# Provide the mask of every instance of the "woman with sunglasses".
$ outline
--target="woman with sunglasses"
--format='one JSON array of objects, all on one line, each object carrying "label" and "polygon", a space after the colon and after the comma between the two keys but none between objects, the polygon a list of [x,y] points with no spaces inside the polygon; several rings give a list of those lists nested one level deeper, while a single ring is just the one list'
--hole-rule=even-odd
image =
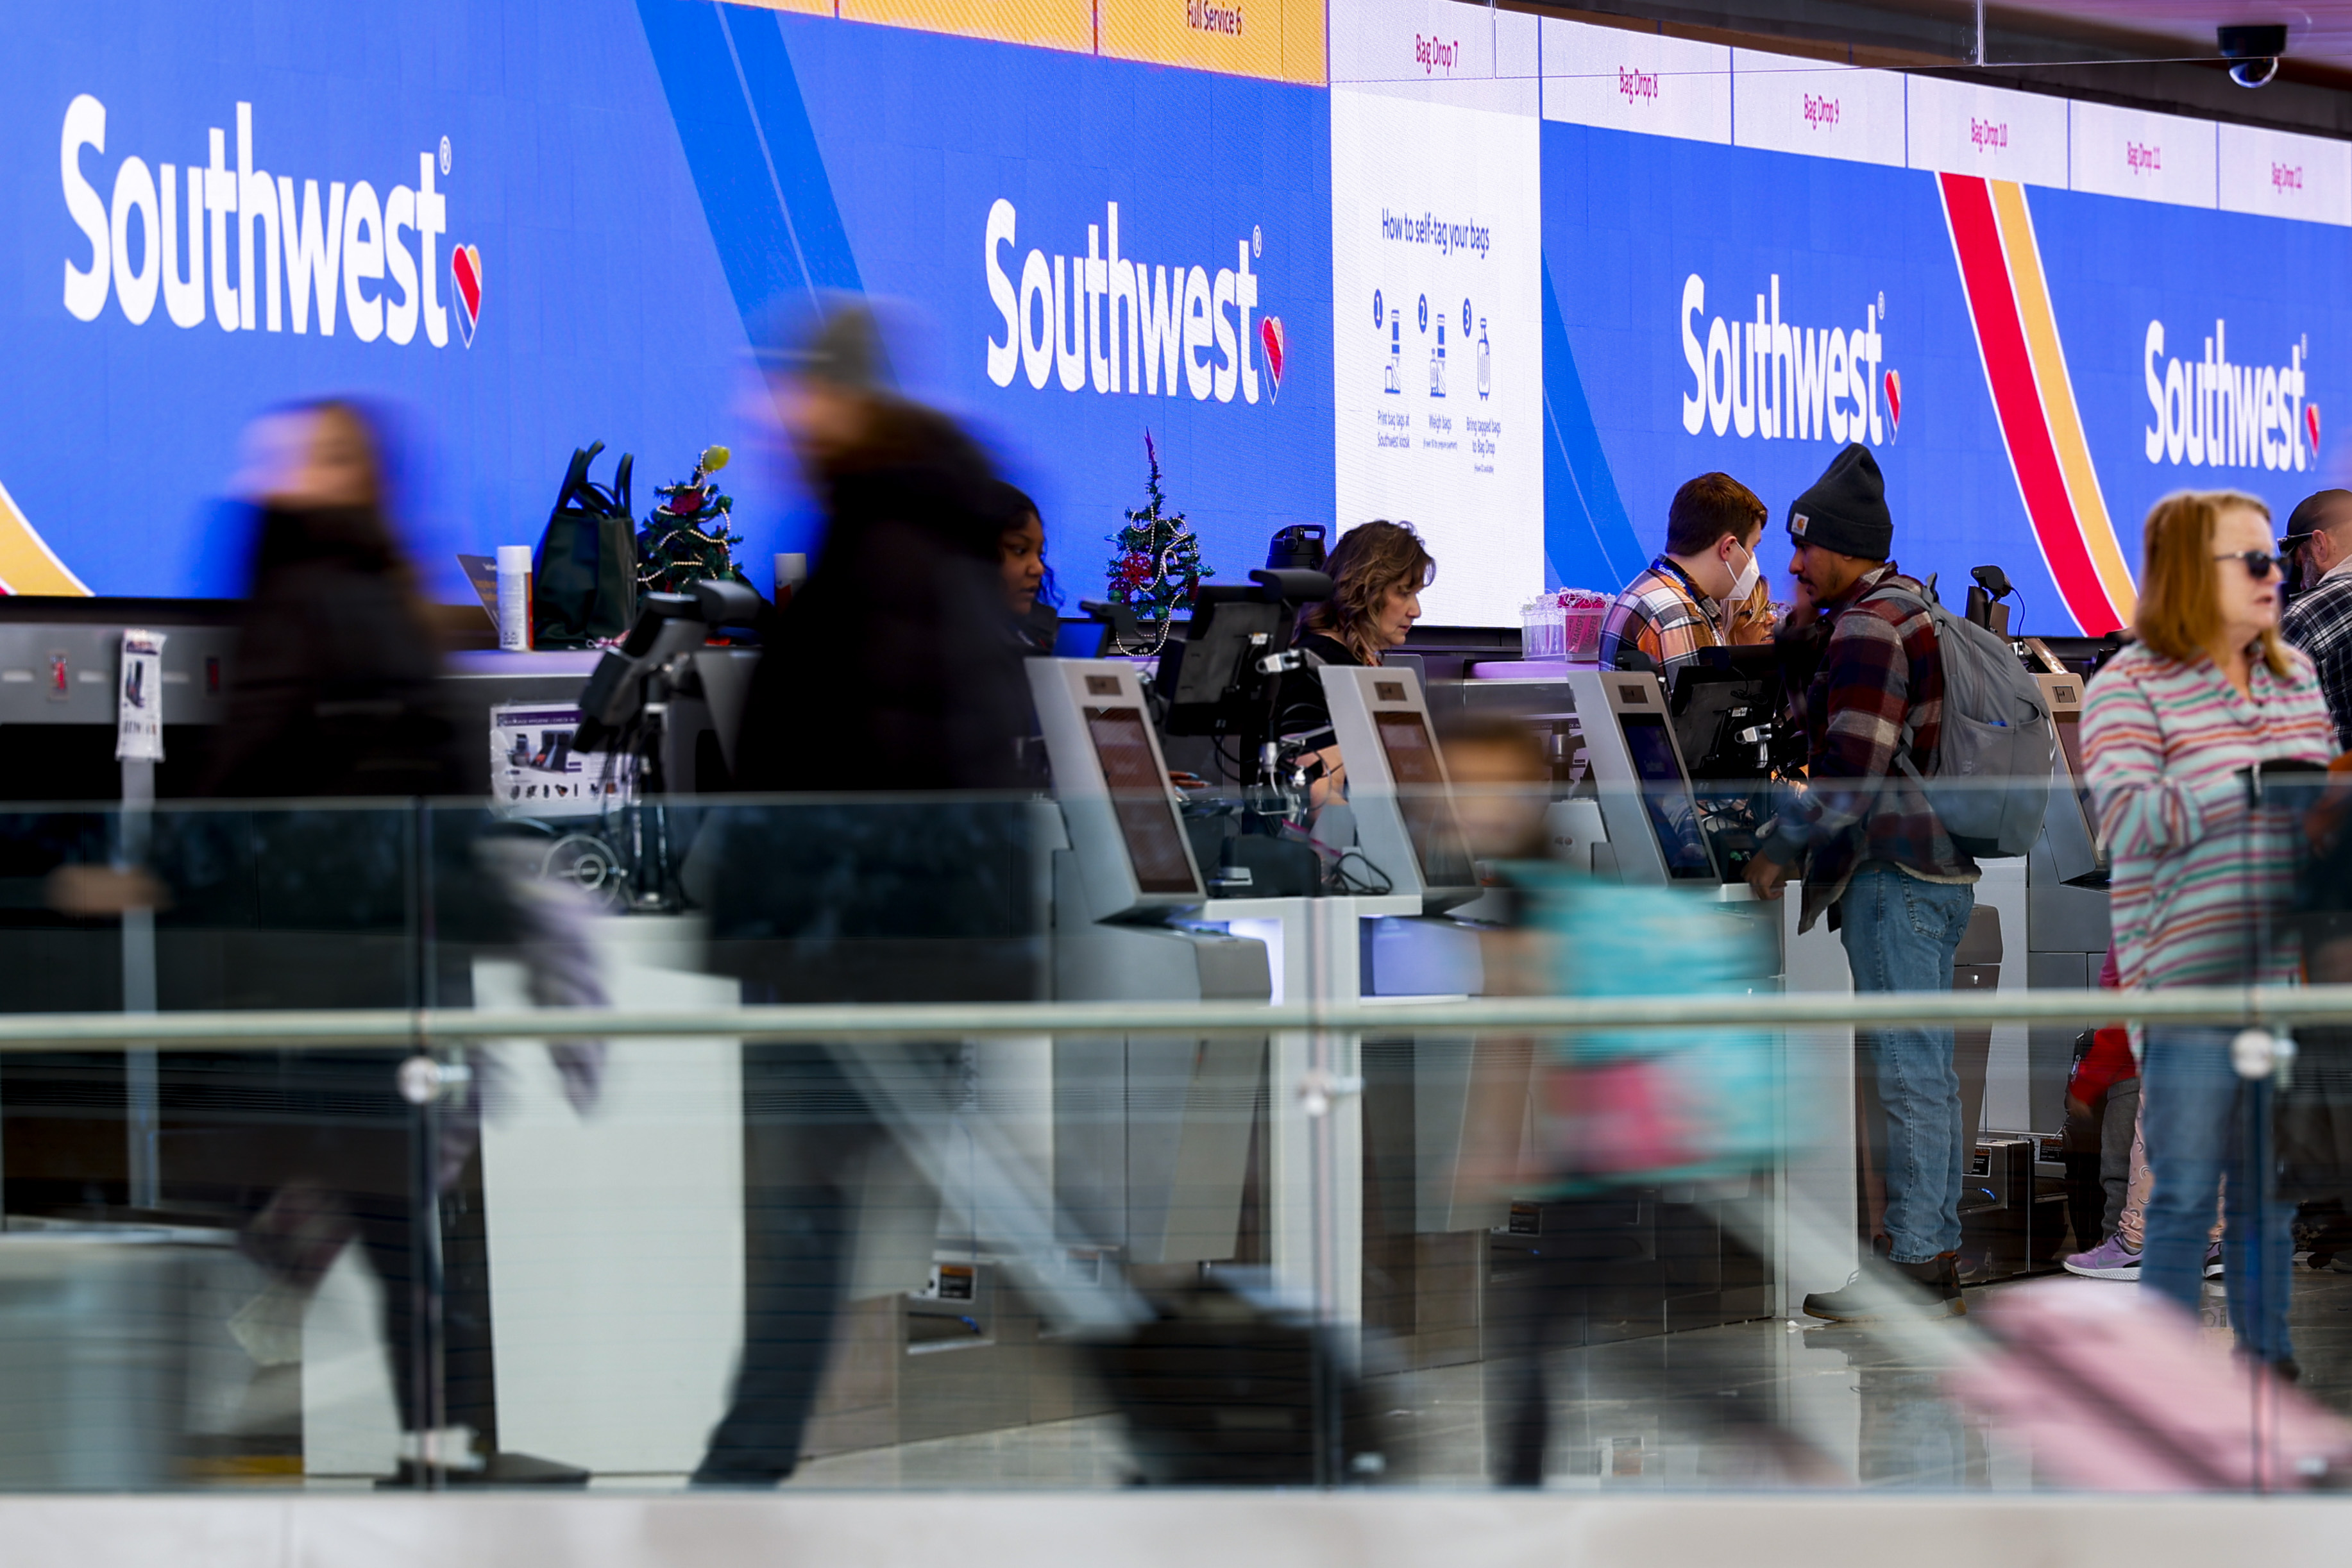
[{"label": "woman with sunglasses", "polygon": [[[2294,821],[2285,812],[2252,807],[2247,776],[2255,764],[2326,762],[2335,751],[2333,727],[2309,658],[2280,641],[2281,577],[2266,506],[2252,496],[2222,491],[2175,494],[2158,503],[2146,520],[2137,637],[2089,685],[2083,723],[2085,772],[2113,866],[2111,902],[2115,954],[2125,988],[2279,983],[2293,977],[2293,956],[2283,953],[2295,858]],[[2225,1268],[2231,1320],[2244,1351],[2291,1378],[2295,1372],[2287,1324],[2292,1245],[2284,1207],[2263,1201],[2270,1184],[2248,1133],[2270,1117],[2269,1083],[2239,1079],[2230,1061],[2233,1027],[2153,1025],[2145,1030],[2141,1134],[2156,1185],[2145,1216],[2143,1284],[2195,1312],[2218,1187],[2226,1193]]]}]

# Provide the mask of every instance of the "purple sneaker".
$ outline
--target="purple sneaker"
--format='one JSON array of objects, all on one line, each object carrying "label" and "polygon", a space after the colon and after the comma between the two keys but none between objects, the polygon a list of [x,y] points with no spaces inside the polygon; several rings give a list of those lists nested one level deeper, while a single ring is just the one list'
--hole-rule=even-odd
[{"label": "purple sneaker", "polygon": [[2141,1253],[2127,1248],[2118,1234],[2110,1237],[2092,1249],[2067,1257],[2063,1262],[2065,1270],[2080,1276],[2095,1280],[2137,1281],[2141,1276]]},{"label": "purple sneaker", "polygon": [[2225,1270],[2221,1249],[2218,1242],[2209,1245],[2209,1249],[2204,1260],[2202,1271],[2204,1278],[2210,1279],[2224,1277]]}]

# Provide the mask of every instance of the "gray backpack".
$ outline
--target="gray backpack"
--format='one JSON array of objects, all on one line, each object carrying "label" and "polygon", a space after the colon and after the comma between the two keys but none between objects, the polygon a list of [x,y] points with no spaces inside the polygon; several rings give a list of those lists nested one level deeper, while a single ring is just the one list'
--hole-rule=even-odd
[{"label": "gray backpack", "polygon": [[1897,765],[1921,783],[1928,802],[1957,847],[1975,860],[2024,856],[2042,831],[2058,742],[2048,703],[2006,639],[1986,628],[1950,614],[1937,599],[1932,577],[1923,597],[1894,584],[1869,594],[1920,599],[1935,629],[1945,683],[1942,724],[1932,772],[1922,775],[1911,758],[1913,727],[1906,723]]}]

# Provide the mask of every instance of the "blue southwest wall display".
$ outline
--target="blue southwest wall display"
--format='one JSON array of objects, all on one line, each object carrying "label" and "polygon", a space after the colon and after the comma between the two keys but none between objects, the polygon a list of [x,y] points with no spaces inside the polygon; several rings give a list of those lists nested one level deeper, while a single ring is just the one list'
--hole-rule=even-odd
[{"label": "blue southwest wall display", "polygon": [[1786,560],[1786,509],[1846,438],[1867,441],[1885,472],[1899,561],[1957,602],[1975,565],[2000,564],[2023,593],[2025,631],[2102,632],[2130,619],[2141,519],[2157,498],[2178,488],[2240,488],[2264,497],[2281,518],[2305,493],[2343,480],[2341,451],[2325,423],[2351,319],[2331,285],[2347,256],[2343,227],[1547,122],[1542,141],[1547,282],[1560,325],[1547,348],[1546,382],[1555,444],[1547,478],[1547,555],[1563,580],[1599,587],[1623,581],[1629,555],[1658,549],[1671,495],[1692,474],[1722,468],[1751,486],[1772,509],[1763,564],[1777,576]]},{"label": "blue southwest wall display", "polygon": [[1328,100],[1319,89],[683,0],[323,8],[263,0],[226,26],[212,7],[145,7],[127,28],[113,5],[18,7],[0,135],[18,152],[4,178],[24,222],[1,322],[20,363],[0,419],[0,577],[13,591],[216,595],[236,591],[238,532],[220,506],[244,423],[272,403],[338,392],[391,400],[422,448],[409,523],[444,594],[464,594],[453,554],[536,539],[572,448],[595,439],[636,453],[648,481],[717,439],[754,458],[731,477],[754,580],[769,550],[807,548],[813,523],[790,465],[767,440],[746,364],[750,329],[811,291],[866,291],[893,299],[894,349],[909,386],[969,418],[1045,508],[1063,581],[1097,593],[1108,534],[1141,493],[1148,427],[1222,577],[1241,581],[1284,523],[1329,517]]},{"label": "blue southwest wall display", "polygon": [[[12,214],[0,322],[15,371],[0,392],[0,583],[10,591],[210,596],[236,591],[240,533],[227,493],[247,423],[289,399],[351,392],[394,405],[415,451],[405,515],[440,595],[464,597],[454,555],[536,540],[571,450],[595,439],[636,454],[648,487],[716,440],[744,454],[730,482],[754,582],[770,550],[808,548],[814,522],[747,368],[751,341],[834,292],[888,298],[896,366],[908,388],[966,418],[1045,512],[1052,559],[1071,598],[1097,594],[1122,509],[1140,503],[1148,429],[1219,581],[1242,582],[1282,525],[1334,519],[1330,99],[1325,88],[699,0],[430,0],[400,8],[16,0],[0,62],[0,192]],[[2347,228],[1549,121],[1541,126],[1546,574],[1552,582],[1613,590],[1656,550],[1674,487],[1709,467],[1750,483],[1780,516],[1844,438],[1867,441],[1886,472],[1901,561],[1958,591],[1972,565],[1998,562],[2023,590],[2027,629],[2102,631],[2129,617],[2141,515],[2179,486],[2245,486],[2284,510],[2337,470]]]},{"label": "blue southwest wall display", "polygon": [[968,417],[1043,510],[1056,572],[1076,595],[1097,597],[1122,508],[1142,504],[1147,429],[1161,455],[1171,503],[1189,514],[1219,580],[1245,583],[1273,532],[1290,522],[1329,520],[1332,489],[1328,99],[1318,89],[682,0],[641,0],[646,29],[736,303],[751,322],[811,290],[863,291],[908,306],[902,374],[919,392]]}]

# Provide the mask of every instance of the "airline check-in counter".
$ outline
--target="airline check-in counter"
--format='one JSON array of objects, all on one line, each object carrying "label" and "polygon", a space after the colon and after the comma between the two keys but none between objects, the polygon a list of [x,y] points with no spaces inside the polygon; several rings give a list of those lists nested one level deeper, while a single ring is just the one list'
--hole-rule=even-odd
[{"label": "airline check-in counter", "polygon": [[[1781,959],[1767,984],[1800,990],[1845,990],[1852,983],[1840,940],[1822,922],[1808,934],[1796,930],[1802,888],[1792,885],[1779,906],[1753,904],[1738,878],[1738,836],[1692,831],[1694,820],[1710,817],[1722,754],[1737,743],[1765,746],[1752,695],[1724,668],[1666,694],[1654,675],[1520,664],[1486,667],[1504,677],[1438,684],[1432,695],[1444,712],[1514,714],[1537,729],[1556,760],[1551,852],[1597,874],[1727,899],[1765,923]],[[2104,862],[2098,853],[2076,738],[2085,678],[2097,649],[2033,641],[2018,643],[2052,713],[2060,741],[2044,829],[2025,858],[1983,861],[1973,922],[1955,959],[1954,987],[1958,989],[2095,987],[2108,943]],[[2054,1267],[2065,1236],[2065,1170],[2060,1153],[2063,1084],[2075,1043],[2075,1030],[2003,1026],[1957,1032],[1964,1119],[1978,1139],[1962,1200],[1965,1261],[1983,1278]],[[1790,1069],[1810,1085],[1815,1133],[1852,1126],[1854,1134],[1792,1145],[1779,1197],[1783,1235],[1847,1236],[1856,1211],[1874,1217],[1884,1204],[1869,1151],[1876,1109],[1871,1075],[1852,1070],[1853,1031],[1815,1030],[1790,1036]],[[1783,1245],[1780,1310],[1791,1312],[1806,1291],[1841,1284],[1853,1258],[1842,1250],[1814,1261]]]},{"label": "airline check-in counter", "polygon": [[[1449,810],[1440,737],[1447,711],[1509,711],[1549,738],[1561,765],[1548,821],[1556,854],[1599,875],[1682,889],[1763,922],[1772,955],[1755,984],[1840,989],[1850,982],[1835,936],[1794,933],[1798,890],[1779,906],[1754,903],[1726,849],[1692,826],[1710,791],[1691,779],[1684,735],[1655,677],[1579,672],[1560,680],[1444,682],[1426,693],[1412,669],[1327,669],[1321,674],[1349,775],[1354,850],[1384,874],[1386,893],[1231,897],[1197,802],[1172,787],[1144,664],[1130,659],[1058,659],[1029,664],[1062,834],[1048,849],[1054,996],[1067,1000],[1396,1000],[1401,1027],[1353,1036],[1282,1030],[1241,1040],[1112,1034],[1034,1042],[1017,1071],[1043,1085],[1051,1108],[1037,1147],[1070,1267],[1151,1285],[1227,1270],[1258,1271],[1277,1289],[1302,1297],[1317,1283],[1316,1203],[1342,1218],[1329,1241],[1341,1319],[1381,1337],[1405,1364],[1433,1365],[1479,1358],[1486,1301],[1542,1242],[1543,1204],[1465,1186],[1462,1156],[1475,1055],[1471,1040],[1412,1029],[1410,1001],[1483,991],[1475,872]],[[1853,1220],[1871,1176],[1856,1155],[1861,1121],[1850,1031],[1813,1030],[1791,1039],[1790,1067],[1820,1136],[1738,1192],[1673,1194],[1726,1219],[1706,1237],[1647,1233],[1638,1201],[1628,1228],[1662,1260],[1639,1320],[1612,1332],[1652,1333],[1792,1311],[1806,1291],[1839,1286],[1863,1247]],[[890,1435],[966,1430],[1096,1407],[1078,1382],[1038,1404],[1043,1352],[1034,1309],[1003,1289],[1003,1270],[958,1249],[962,1197],[948,1190],[923,1282],[920,1236],[880,1239],[897,1266],[871,1271],[896,1330],[881,1344],[897,1355]],[[2027,899],[2084,857],[2087,831],[2057,813],[2032,861],[1989,865],[1979,925],[2007,936],[2012,952],[1977,939],[1961,954],[1960,983],[2023,985],[2019,941],[2043,965]],[[1989,1134],[1971,1237],[2011,1267],[2031,1260],[2047,1176],[2034,1142],[2006,1143]],[[1979,1125],[1996,1130],[2006,1103],[2029,1102],[2042,1050],[1988,1030],[1979,1049]],[[1317,1194],[1314,1111],[1322,1110],[1335,1182]],[[948,1337],[919,1344],[913,1329],[935,1321]],[[951,1331],[977,1321],[988,1331],[963,1343]]]},{"label": "airline check-in counter", "polygon": [[[1475,896],[1458,827],[1437,816],[1405,825],[1393,779],[1377,762],[1351,769],[1365,840],[1392,861],[1389,893],[1356,895],[1213,897],[1162,757],[1137,664],[1122,660],[1033,661],[1030,676],[1071,847],[1055,856],[1055,988],[1062,999],[1354,999],[1362,994],[1367,922],[1418,919],[1426,908]],[[1184,1262],[1265,1268],[1277,1289],[1304,1298],[1316,1283],[1310,1120],[1328,1113],[1342,1215],[1361,1207],[1359,1041],[1286,1030],[1243,1042],[1139,1037],[1055,1042],[1055,1188],[1072,1225],[1086,1239],[1110,1242],[1131,1266]],[[1410,676],[1398,677],[1393,698],[1376,693],[1404,777],[1443,776],[1433,732]],[[1355,1318],[1361,1275],[1360,1236],[1346,1226],[1339,1242],[1343,1317]],[[1313,1073],[1329,1085],[1323,1110],[1297,1090]],[[1466,952],[1475,970],[1475,936],[1454,939],[1456,974]],[[1335,725],[1347,701],[1334,691]],[[1358,706],[1366,729],[1381,723]]]},{"label": "airline check-in counter", "polygon": [[[1725,848],[1698,828],[1709,787],[1692,780],[1691,734],[1654,677],[1577,670],[1556,678],[1423,683],[1411,666],[1320,671],[1349,777],[1352,847],[1384,892],[1244,898],[1202,852],[1196,811],[1171,786],[1141,664],[1118,660],[1034,660],[1030,675],[1054,769],[1061,847],[1042,851],[1052,899],[1053,994],[1067,999],[1398,1001],[1402,1027],[1355,1037],[1276,1031],[1244,1040],[1118,1036],[1012,1047],[992,1058],[1051,1104],[1036,1139],[1074,1269],[1260,1268],[1294,1292],[1315,1283],[1309,1078],[1324,1086],[1334,1162],[1339,1315],[1385,1334],[1421,1365],[1476,1357],[1482,1292],[1541,1237],[1542,1205],[1469,1189],[1460,1178],[1475,1049],[1402,1022],[1411,1000],[1482,992],[1476,873],[1450,808],[1440,737],[1450,712],[1508,712],[1538,731],[1558,765],[1547,821],[1554,854],[1597,875],[1683,889],[1764,922],[1776,959],[1756,983],[1838,989],[1849,982],[1834,935],[1794,933],[1796,903],[1755,904]],[[500,1402],[511,1440],[606,1469],[666,1468],[693,1447],[721,1394],[739,1195],[723,1155],[736,1108],[723,1047],[683,1087],[670,1070],[654,1123],[573,1127],[559,1101],[488,1137],[486,1184],[498,1294]],[[683,1131],[706,1152],[658,1227],[674,1248],[676,1213],[691,1212],[717,1350],[642,1373],[688,1390],[654,1423],[612,1422],[607,1452],[593,1453],[565,1371],[578,1346],[530,1354],[530,1291],[574,1276],[557,1222],[610,1163],[595,1152],[625,1134],[675,1155]],[[929,1436],[927,1390],[957,1383],[961,1430],[1034,1419],[1035,1313],[1003,1296],[998,1271],[949,1235],[963,1213],[953,1191],[938,1209],[887,1193],[877,1207],[903,1222],[861,1249],[856,1293],[890,1305],[888,1343],[900,1354],[888,1436]],[[1962,984],[2089,984],[2105,947],[2103,894],[2078,791],[2058,790],[2043,839],[2028,860],[1988,864],[1979,925],[1959,966]],[[1660,1303],[1652,1330],[1790,1310],[1805,1291],[1840,1285],[1857,1249],[1853,1218],[1868,1177],[1848,1140],[1808,1144],[1738,1200],[1779,1216],[1767,1256],[1722,1271],[1706,1302]],[[1971,1229],[2000,1228],[2021,1267],[2038,1251],[2051,1167],[2039,1139],[1995,1140],[1991,1129],[2052,1133],[2071,1038],[2028,1039],[1989,1030],[1978,1058],[1985,1203]],[[0,722],[83,724],[112,743],[121,626],[94,632],[0,625]],[[155,620],[172,631],[162,666],[167,725],[208,722],[226,686],[230,632]],[[1801,1061],[1823,1123],[1856,1125],[1850,1037],[1811,1034]],[[493,664],[485,657],[460,671],[468,701],[554,700],[572,691],[576,672]],[[625,1001],[722,1005],[720,989],[635,942]],[[2063,732],[2081,706],[2078,678],[2044,679]],[[609,1086],[616,1108],[632,1099],[633,1050]],[[64,698],[40,685],[46,658],[62,653]],[[1801,1248],[1800,1233],[1842,1239],[1844,1250]],[[919,1186],[908,1173],[879,1172],[877,1187]],[[625,927],[677,925],[633,915]]]},{"label": "airline check-in counter", "polygon": [[[1389,1334],[1419,1364],[1476,1358],[1480,1301],[1495,1260],[1540,1246],[1541,1206],[1465,1185],[1477,1044],[1411,1028],[1318,1039],[1276,1031],[1259,1063],[1243,1051],[1135,1039],[1057,1044],[1056,1187],[1092,1235],[1122,1238],[1128,1260],[1265,1263],[1278,1284],[1303,1291],[1313,1281],[1307,1082],[1311,1077],[1347,1091],[1328,1096],[1337,1186],[1339,1316]],[[1430,704],[1412,669],[1326,666],[1319,672],[1349,779],[1346,853],[1387,892],[1286,898],[1213,897],[1184,830],[1185,803],[1168,784],[1141,681],[1131,661],[1038,661],[1032,678],[1072,848],[1056,861],[1056,995],[1164,1000],[1253,995],[1257,974],[1236,942],[1263,953],[1265,998],[1396,1002],[1482,993],[1478,876],[1454,811]],[[1745,908],[1775,924],[1768,951],[1779,953],[1778,911],[1755,904],[1743,883],[1727,881],[1697,824],[1697,805],[1654,677],[1636,676],[1615,688],[1581,681],[1531,694],[1552,713],[1608,715],[1580,744],[1599,789],[1551,809],[1552,837],[1586,867]],[[1722,1274],[1700,1280],[1706,1307],[1656,1305],[1657,1322],[1683,1325],[1772,1311],[1752,1258],[1727,1292]],[[1258,1156],[1215,1112],[1244,1080],[1264,1082]],[[1252,1218],[1234,1209],[1255,1191],[1263,1251],[1244,1249]],[[1124,1082],[1124,1104],[1108,1100],[1100,1086]]]}]

